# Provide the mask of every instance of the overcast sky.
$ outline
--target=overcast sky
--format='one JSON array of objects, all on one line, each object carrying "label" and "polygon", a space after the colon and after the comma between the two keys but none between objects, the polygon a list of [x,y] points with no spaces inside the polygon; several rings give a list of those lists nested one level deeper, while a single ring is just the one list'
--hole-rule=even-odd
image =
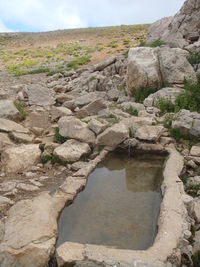
[{"label": "overcast sky", "polygon": [[106,26],[115,25],[127,24],[150,23],[164,16],[174,15],[180,8],[184,2],[184,0],[0,0],[0,32],[13,31],[46,31],[60,29],[86,27]]}]

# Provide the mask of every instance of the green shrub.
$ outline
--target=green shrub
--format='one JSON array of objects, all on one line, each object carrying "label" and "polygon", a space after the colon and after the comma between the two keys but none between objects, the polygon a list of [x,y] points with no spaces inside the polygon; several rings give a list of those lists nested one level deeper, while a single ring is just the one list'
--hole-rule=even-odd
[{"label": "green shrub", "polygon": [[157,103],[157,107],[160,109],[161,113],[162,114],[171,113],[175,111],[175,106],[172,102],[172,101],[168,99],[160,98]]},{"label": "green shrub", "polygon": [[185,191],[190,195],[193,197],[197,197],[198,190],[199,192],[200,190],[200,184],[196,184],[198,185],[186,185]]},{"label": "green shrub", "polygon": [[195,111],[200,112],[200,77],[198,77],[197,82],[198,83],[194,83],[194,82],[190,80],[186,80],[184,86],[185,92],[181,93],[176,99],[175,104],[175,110],[176,112],[180,110],[181,109],[186,109],[191,111],[191,112]]},{"label": "green shrub", "polygon": [[41,157],[41,162],[42,164],[46,164],[47,162],[51,161],[52,164],[55,165],[53,164],[65,165],[65,163],[61,160],[60,160],[58,156],[52,155],[48,155]]},{"label": "green shrub", "polygon": [[151,94],[156,92],[157,90],[158,92],[158,88],[154,88],[154,87],[149,86],[145,88],[135,89],[137,88],[132,88],[131,93],[131,97],[133,97],[134,98],[136,102],[143,103],[143,102],[145,99],[146,98]]},{"label": "green shrub", "polygon": [[69,138],[68,137],[64,137],[60,135],[59,130],[59,129],[57,126],[55,129],[54,140],[54,142],[61,144],[65,143],[68,139],[69,141]]},{"label": "green shrub", "polygon": [[72,69],[77,70],[79,67],[80,66],[85,64],[89,62],[90,62],[90,57],[88,56],[83,56],[81,57],[77,57],[73,60],[68,63],[67,66],[68,69]]},{"label": "green shrub", "polygon": [[193,266],[194,267],[200,267],[200,250],[198,251],[192,256]]},{"label": "green shrub", "polygon": [[195,65],[196,64],[200,64],[200,53],[190,53],[190,55],[189,60],[190,64]]},{"label": "green shrub", "polygon": [[14,103],[15,106],[19,112],[20,120],[22,121],[26,119],[27,114],[24,109],[24,104],[22,102],[15,100]]},{"label": "green shrub", "polygon": [[147,45],[149,47],[156,48],[154,47],[159,47],[166,44],[166,42],[160,39],[158,39],[154,41]]},{"label": "green shrub", "polygon": [[124,111],[128,113],[129,113],[129,114],[134,116],[138,116],[138,110],[137,110],[131,106]]}]

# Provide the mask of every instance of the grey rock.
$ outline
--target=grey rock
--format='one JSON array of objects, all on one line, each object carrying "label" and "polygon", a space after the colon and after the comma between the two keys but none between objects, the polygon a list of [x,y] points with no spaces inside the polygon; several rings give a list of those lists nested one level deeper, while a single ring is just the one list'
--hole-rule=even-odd
[{"label": "grey rock", "polygon": [[29,85],[25,91],[28,97],[28,99],[29,105],[44,106],[48,106],[54,103],[54,99],[50,94],[50,93],[49,89],[45,87],[38,84],[31,84],[33,85]]},{"label": "grey rock", "polygon": [[15,119],[19,117],[19,112],[16,108],[13,102],[14,101],[8,100],[0,100],[0,118],[13,119]]},{"label": "grey rock", "polygon": [[97,99],[99,100],[96,100],[90,103],[86,106],[85,106],[82,108],[77,112],[76,113],[79,118],[83,118],[89,116],[97,115],[99,112],[107,107],[105,103],[102,99]]}]

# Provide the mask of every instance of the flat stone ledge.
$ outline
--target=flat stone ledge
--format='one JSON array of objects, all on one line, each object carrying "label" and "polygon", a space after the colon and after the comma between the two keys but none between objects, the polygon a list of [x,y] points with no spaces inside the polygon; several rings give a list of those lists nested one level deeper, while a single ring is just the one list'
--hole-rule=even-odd
[{"label": "flat stone ledge", "polygon": [[123,267],[135,266],[137,267],[142,266],[161,267],[168,266],[164,263],[172,256],[175,256],[178,265],[180,262],[180,253],[178,249],[179,242],[184,236],[184,231],[189,229],[189,224],[187,221],[187,210],[184,204],[188,198],[184,191],[183,183],[181,181],[179,177],[184,164],[184,158],[176,151],[174,147],[165,148],[169,155],[164,168],[164,180],[162,186],[163,202],[162,200],[160,214],[158,222],[158,233],[152,247],[144,251],[140,251],[116,249],[110,247],[91,245],[85,245],[67,242],[58,247],[56,251],[56,256],[59,267],[61,267],[68,263],[80,262],[85,260],[105,265],[102,266],[113,266],[118,263]]}]

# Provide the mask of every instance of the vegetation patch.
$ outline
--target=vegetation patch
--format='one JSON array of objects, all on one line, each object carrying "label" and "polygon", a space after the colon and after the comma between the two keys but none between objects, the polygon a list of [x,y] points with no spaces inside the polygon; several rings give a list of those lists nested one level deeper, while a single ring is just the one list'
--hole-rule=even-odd
[{"label": "vegetation patch", "polygon": [[191,65],[192,64],[193,65],[200,64],[200,53],[190,53],[189,61]]},{"label": "vegetation patch", "polygon": [[154,92],[158,91],[158,88],[153,88],[155,87],[148,86],[148,87],[136,89],[137,88],[132,88],[131,93],[131,97],[133,97],[134,98],[136,102],[143,103],[144,100],[151,94],[156,93]]},{"label": "vegetation patch", "polygon": [[200,250],[198,251],[192,256],[193,266],[194,267],[200,267]]},{"label": "vegetation patch", "polygon": [[145,46],[152,47],[153,48],[163,46],[161,45],[166,45],[166,42],[161,39],[158,39],[154,41],[147,45]]},{"label": "vegetation patch", "polygon": [[22,121],[26,119],[27,114],[24,109],[24,104],[22,102],[15,100],[14,103],[15,106],[19,112],[20,120]]},{"label": "vegetation patch", "polygon": [[72,69],[76,70],[80,67],[78,66],[81,66],[89,62],[90,62],[90,56],[84,56],[82,57],[78,57],[68,63],[67,66],[68,70]]},{"label": "vegetation patch", "polygon": [[124,111],[128,113],[129,113],[129,114],[134,116],[138,116],[138,110],[136,109],[131,106]]},{"label": "vegetation patch", "polygon": [[171,113],[175,111],[175,106],[172,102],[171,100],[162,98],[159,98],[158,102],[156,104],[157,107],[159,108],[162,115],[167,113]]},{"label": "vegetation patch", "polygon": [[66,141],[70,139],[69,137],[65,137],[61,136],[59,132],[59,128],[57,126],[55,129],[54,140],[54,142],[61,144],[65,143]]},{"label": "vegetation patch", "polygon": [[57,164],[61,165],[65,165],[65,162],[61,161],[63,160],[60,160],[58,156],[52,155],[48,155],[41,157],[41,163],[44,164],[45,164],[50,161],[52,165]]}]

